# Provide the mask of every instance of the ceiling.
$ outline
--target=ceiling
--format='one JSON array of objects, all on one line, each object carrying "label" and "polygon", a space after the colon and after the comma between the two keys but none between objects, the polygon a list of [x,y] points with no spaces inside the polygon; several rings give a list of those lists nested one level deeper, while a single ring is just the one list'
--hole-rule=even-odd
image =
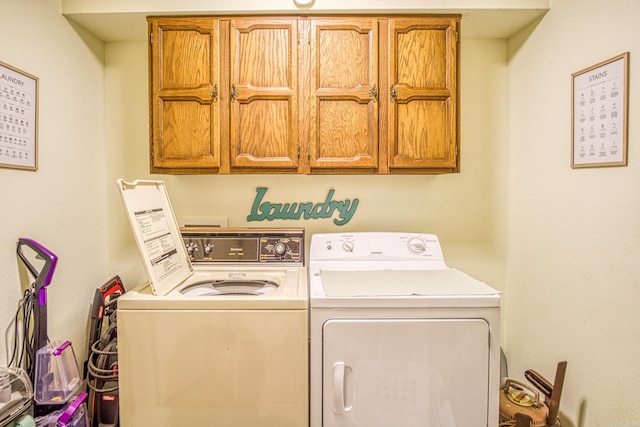
[{"label": "ceiling", "polygon": [[62,14],[73,23],[85,29],[104,42],[121,42],[146,41],[147,33],[146,17],[150,15],[262,15],[268,14],[306,16],[318,14],[374,14],[379,15],[402,14],[441,14],[454,13],[462,15],[461,26],[461,35],[465,38],[508,38],[537,20],[549,10],[549,0],[392,0],[366,0],[367,8],[363,8],[363,0],[316,0],[307,7],[296,7],[293,0],[269,0],[269,10],[260,9],[264,4],[264,0],[244,0],[241,4],[234,0],[98,0],[62,0]]}]

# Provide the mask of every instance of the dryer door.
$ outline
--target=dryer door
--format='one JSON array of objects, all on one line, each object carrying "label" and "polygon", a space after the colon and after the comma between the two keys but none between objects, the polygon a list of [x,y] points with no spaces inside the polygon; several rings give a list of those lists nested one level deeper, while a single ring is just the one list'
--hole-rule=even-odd
[{"label": "dryer door", "polygon": [[484,319],[333,319],[326,322],[323,329],[323,427],[479,427],[488,425],[489,325]]}]

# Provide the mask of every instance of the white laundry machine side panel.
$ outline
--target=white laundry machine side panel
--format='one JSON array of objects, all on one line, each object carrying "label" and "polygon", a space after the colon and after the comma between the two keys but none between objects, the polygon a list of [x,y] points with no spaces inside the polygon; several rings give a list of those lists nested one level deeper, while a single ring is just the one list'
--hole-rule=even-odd
[{"label": "white laundry machine side panel", "polygon": [[308,425],[308,310],[119,310],[118,317],[120,408],[121,426],[126,427],[152,426],[156,427],[184,425],[201,426],[212,425],[230,427],[298,427]]},{"label": "white laundry machine side panel", "polygon": [[[499,394],[500,316],[498,307],[491,308],[409,309],[384,310],[350,309],[311,309],[310,322],[310,427],[373,427],[395,425],[429,427],[479,427],[498,425]],[[424,384],[438,386],[434,389],[425,388]],[[423,405],[415,405],[415,398],[421,400]],[[421,380],[420,384],[412,383],[412,378]],[[397,394],[390,393],[397,386]]]}]

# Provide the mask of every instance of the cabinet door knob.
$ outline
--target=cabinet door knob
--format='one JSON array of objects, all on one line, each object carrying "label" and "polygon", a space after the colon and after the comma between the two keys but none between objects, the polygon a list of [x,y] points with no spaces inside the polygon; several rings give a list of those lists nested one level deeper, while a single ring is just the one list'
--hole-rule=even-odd
[{"label": "cabinet door knob", "polygon": [[393,103],[397,101],[398,93],[397,88],[396,90],[395,85],[391,85],[390,90],[390,95]]},{"label": "cabinet door knob", "polygon": [[232,102],[237,98],[239,94],[237,89],[236,89],[235,85],[232,84],[231,91],[231,102]]},{"label": "cabinet door knob", "polygon": [[217,103],[218,91],[218,87],[216,83],[210,92],[210,94],[212,98],[214,103]]},{"label": "cabinet door knob", "polygon": [[377,101],[378,94],[376,85],[374,83],[374,85],[369,92],[369,94],[372,98],[374,103],[378,102]]}]

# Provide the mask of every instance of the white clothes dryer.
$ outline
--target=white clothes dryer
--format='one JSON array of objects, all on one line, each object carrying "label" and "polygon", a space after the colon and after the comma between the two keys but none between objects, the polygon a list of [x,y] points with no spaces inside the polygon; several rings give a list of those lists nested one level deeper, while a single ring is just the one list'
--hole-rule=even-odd
[{"label": "white clothes dryer", "polygon": [[316,234],[312,236],[309,263],[310,312],[310,427],[495,427],[498,423],[500,375],[500,293],[493,288],[461,272],[446,266],[439,241],[435,235],[410,233],[359,233]]},{"label": "white clothes dryer", "polygon": [[308,425],[308,277],[304,261],[304,229],[199,229],[179,230],[162,182],[155,181],[118,182],[149,281],[118,298],[118,346],[120,421],[123,427],[155,426],[299,427]]}]

